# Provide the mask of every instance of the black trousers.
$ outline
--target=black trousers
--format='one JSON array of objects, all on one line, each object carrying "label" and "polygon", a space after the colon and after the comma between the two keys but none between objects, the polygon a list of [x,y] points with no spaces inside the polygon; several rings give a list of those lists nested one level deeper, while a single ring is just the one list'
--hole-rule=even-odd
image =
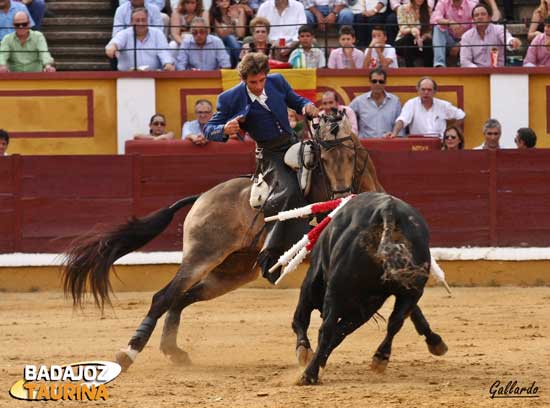
[{"label": "black trousers", "polygon": [[414,67],[416,58],[422,57],[424,67],[433,67],[433,56],[432,39],[425,40],[423,44],[423,49],[421,52],[414,42],[415,38],[412,34],[408,34],[395,42],[397,54],[404,58],[407,67]]},{"label": "black trousers", "polygon": [[[278,139],[268,142],[257,142],[260,153],[257,157],[258,163],[266,181],[270,187],[271,193],[264,207],[264,216],[270,216],[282,211],[305,206],[307,203],[299,185],[296,173],[284,163],[284,155],[293,142],[290,136],[285,135]],[[310,227],[306,219],[294,219],[281,222],[270,223],[264,249],[269,250],[273,253],[281,254],[288,249],[308,231]]]}]

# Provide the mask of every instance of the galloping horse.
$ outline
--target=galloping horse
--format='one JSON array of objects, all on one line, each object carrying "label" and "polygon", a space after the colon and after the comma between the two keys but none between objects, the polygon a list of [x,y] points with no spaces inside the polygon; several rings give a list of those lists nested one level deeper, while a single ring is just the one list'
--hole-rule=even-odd
[{"label": "galloping horse", "polygon": [[[126,348],[117,353],[116,358],[125,371],[143,349],[151,335],[159,318],[167,311],[160,347],[161,351],[176,363],[184,364],[189,362],[188,354],[177,346],[177,334],[182,310],[193,303],[215,298],[238,288],[258,277],[258,269],[253,267],[265,237],[263,215],[250,206],[251,181],[247,178],[235,178],[220,184],[200,195],[182,199],[168,207],[141,218],[134,218],[106,233],[87,234],[78,238],[67,251],[63,271],[64,291],[72,295],[74,305],[80,305],[88,286],[98,307],[103,308],[105,302],[110,303],[109,271],[116,260],[146,244],[165,229],[179,209],[194,203],[184,222],[183,232],[183,260],[174,278],[162,289],[153,296],[151,307]],[[369,155],[352,132],[349,123],[341,113],[335,112],[321,118],[313,139],[315,165],[312,174],[312,185],[307,198],[310,202],[322,201],[353,192],[384,191],[377,178],[374,166]]]}]

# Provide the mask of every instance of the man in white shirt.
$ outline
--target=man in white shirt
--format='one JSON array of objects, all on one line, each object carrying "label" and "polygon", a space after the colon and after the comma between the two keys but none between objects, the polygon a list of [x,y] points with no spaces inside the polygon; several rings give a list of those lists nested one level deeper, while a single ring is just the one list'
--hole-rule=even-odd
[{"label": "man in white shirt", "polygon": [[458,126],[462,127],[465,112],[454,106],[449,102],[434,97],[437,91],[437,84],[431,77],[425,77],[420,79],[417,85],[418,96],[406,102],[403,107],[400,115],[396,120],[393,130],[385,137],[396,137],[404,127],[409,126],[409,134],[414,135],[437,136],[441,139],[447,126],[447,121],[452,120]]},{"label": "man in white shirt", "polygon": [[298,33],[299,27],[307,23],[305,11],[303,4],[296,0],[268,0],[259,7],[256,16],[267,18],[271,25],[269,32],[269,40],[273,46],[279,47],[278,52],[283,60],[287,59],[292,49],[296,47],[298,43]]}]

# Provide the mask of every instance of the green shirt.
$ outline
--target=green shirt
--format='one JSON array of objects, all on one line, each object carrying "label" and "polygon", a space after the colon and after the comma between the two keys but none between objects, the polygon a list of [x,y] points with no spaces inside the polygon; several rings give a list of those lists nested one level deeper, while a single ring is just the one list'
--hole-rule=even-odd
[{"label": "green shirt", "polygon": [[23,46],[14,32],[7,35],[2,39],[0,46],[0,65],[7,65],[9,70],[15,72],[38,72],[42,71],[44,66],[48,64],[53,64],[54,61],[48,50],[47,42],[43,34],[38,31],[29,30],[29,36]]}]

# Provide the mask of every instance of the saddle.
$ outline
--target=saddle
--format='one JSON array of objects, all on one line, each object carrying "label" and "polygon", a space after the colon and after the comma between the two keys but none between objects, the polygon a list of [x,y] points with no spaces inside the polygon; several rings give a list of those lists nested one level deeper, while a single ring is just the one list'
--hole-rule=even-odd
[{"label": "saddle", "polygon": [[[308,194],[311,186],[311,173],[314,166],[314,160],[313,141],[307,140],[292,145],[287,151],[284,156],[284,163],[297,173],[298,182],[304,196]],[[261,208],[266,201],[270,191],[268,183],[264,180],[264,176],[258,168],[252,179],[253,182],[249,201],[252,208],[256,209]]]}]

